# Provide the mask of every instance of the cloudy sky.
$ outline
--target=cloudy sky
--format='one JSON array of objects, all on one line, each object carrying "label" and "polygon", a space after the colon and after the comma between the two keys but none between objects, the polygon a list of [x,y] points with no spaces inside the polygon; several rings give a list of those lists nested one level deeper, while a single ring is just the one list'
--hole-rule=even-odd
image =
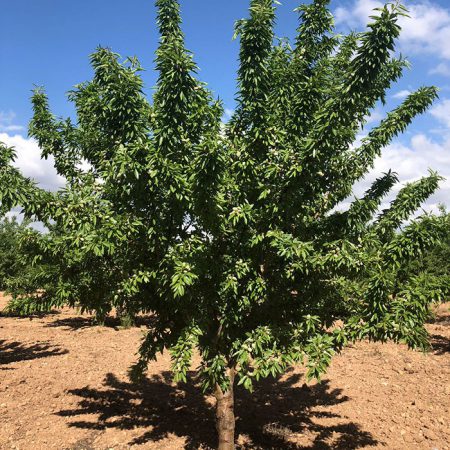
[{"label": "cloudy sky", "polygon": [[[41,161],[38,145],[27,137],[27,125],[32,114],[29,99],[33,85],[43,85],[48,93],[53,111],[59,117],[73,116],[73,109],[66,99],[66,92],[75,85],[92,77],[87,57],[99,45],[107,46],[125,56],[137,56],[147,70],[143,75],[149,97],[156,80],[153,59],[158,37],[155,22],[155,13],[152,0],[83,0],[71,1],[51,0],[15,0],[2,4],[2,26],[0,30],[0,59],[2,63],[0,74],[0,140],[15,147],[18,153],[17,163],[25,175],[33,177],[46,188],[55,189],[64,182],[53,170],[52,161]],[[434,169],[448,179],[441,184],[441,190],[427,202],[426,209],[435,209],[438,203],[450,204],[450,5],[447,0],[421,1],[404,0],[411,17],[400,20],[403,29],[398,50],[411,61],[412,67],[389,93],[386,107],[377,106],[369,120],[369,126],[375,126],[387,111],[395,107],[411,92],[424,85],[437,85],[440,89],[440,98],[429,111],[414,122],[407,132],[385,149],[374,170],[355,189],[355,195],[360,195],[374,178],[389,169],[396,171],[402,183],[414,180],[427,173],[428,168]],[[207,0],[185,0],[181,2],[188,48],[194,52],[196,61],[201,68],[200,76],[223,101],[229,113],[234,109],[235,75],[237,65],[238,43],[232,40],[234,20],[246,16],[247,2],[242,0],[215,1]],[[383,4],[376,0],[330,0],[338,31],[363,30],[373,9]],[[293,38],[298,17],[291,11],[298,5],[298,1],[284,0],[279,7],[276,34]]]}]

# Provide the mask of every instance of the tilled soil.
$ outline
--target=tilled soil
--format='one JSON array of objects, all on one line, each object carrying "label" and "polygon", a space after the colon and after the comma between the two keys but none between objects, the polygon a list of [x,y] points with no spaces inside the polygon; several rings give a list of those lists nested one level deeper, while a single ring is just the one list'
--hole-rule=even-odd
[{"label": "tilled soil", "polygon": [[[193,372],[188,383],[176,385],[170,381],[170,357],[166,353],[150,366],[147,379],[139,384],[131,384],[127,377],[127,370],[133,361],[144,327],[121,329],[114,323],[104,326],[94,326],[90,316],[77,314],[74,310],[65,309],[43,317],[27,318],[0,317],[0,449],[150,449],[215,448],[215,436],[213,402],[211,398],[202,396]],[[348,348],[334,360],[322,383],[304,384],[304,370],[300,367],[275,380],[266,380],[258,385],[253,395],[238,388],[236,398],[238,449],[337,449],[368,448],[450,450],[450,304],[440,306],[436,321],[428,326],[433,342],[433,351],[428,354],[410,351],[404,346],[363,342]],[[5,303],[5,299],[0,298],[0,309]]]}]

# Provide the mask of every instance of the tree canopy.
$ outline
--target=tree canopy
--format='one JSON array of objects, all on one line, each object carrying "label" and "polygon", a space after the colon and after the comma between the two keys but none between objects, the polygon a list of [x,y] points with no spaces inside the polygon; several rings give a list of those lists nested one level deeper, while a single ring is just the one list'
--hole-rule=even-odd
[{"label": "tree canopy", "polygon": [[192,54],[185,48],[178,1],[156,0],[160,40],[155,62],[159,76],[152,102],[144,94],[139,62],[134,58],[124,60],[107,48],[98,48],[91,58],[94,77],[68,93],[77,113],[76,122],[54,118],[43,88],[35,89],[32,99],[34,114],[28,133],[38,141],[44,159],[53,155],[56,170],[68,181],[59,192],[46,192],[12,166],[14,150],[2,145],[0,157],[0,199],[3,212],[20,205],[26,217],[42,221],[51,231],[35,240],[41,254],[63,258],[50,292],[44,292],[39,304],[79,303],[89,309],[122,306],[136,312],[152,312],[155,320],[140,348],[141,357],[131,372],[135,376],[144,372],[149,361],[165,348],[171,351],[175,380],[185,380],[195,348],[203,359],[199,371],[205,388],[216,392],[220,449],[233,448],[233,380],[250,390],[259,378],[282,373],[290,364],[305,363],[308,377],[320,377],[332,358],[348,341],[364,338],[405,342],[412,347],[427,348],[427,336],[424,326],[431,302],[442,297],[446,286],[430,285],[424,275],[397,276],[402,268],[441,238],[448,225],[443,216],[424,214],[411,221],[411,216],[437,188],[441,178],[435,172],[402,188],[388,209],[380,211],[380,203],[399,179],[392,171],[381,175],[361,198],[355,198],[347,210],[339,211],[339,205],[351,196],[353,187],[371,168],[383,149],[438,97],[436,87],[422,87],[408,96],[358,143],[357,138],[370,113],[409,63],[393,51],[401,30],[397,20],[407,12],[398,2],[377,8],[365,32],[336,35],[328,0],[315,0],[296,9],[299,25],[294,42],[274,37],[276,6],[272,0],[250,0],[249,18],[236,22],[235,35],[240,41],[236,109],[229,123],[223,123],[223,106],[198,78]]}]

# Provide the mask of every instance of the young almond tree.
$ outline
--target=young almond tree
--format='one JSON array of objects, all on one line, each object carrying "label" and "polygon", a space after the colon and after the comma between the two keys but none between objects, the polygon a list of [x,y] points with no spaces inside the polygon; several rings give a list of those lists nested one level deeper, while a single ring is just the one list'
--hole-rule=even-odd
[{"label": "young almond tree", "polygon": [[[44,158],[53,155],[57,171],[67,179],[65,188],[53,194],[40,189],[13,168],[14,150],[3,146],[0,158],[1,201],[4,211],[20,204],[26,216],[43,221],[51,230],[38,243],[44,255],[65,255],[47,304],[78,302],[88,309],[120,306],[135,312],[152,312],[155,320],[140,348],[141,357],[130,373],[135,377],[143,374],[149,361],[166,348],[171,351],[175,380],[185,380],[195,350],[203,360],[199,369],[205,391],[212,391],[217,399],[216,416],[219,450],[235,448],[234,386],[237,382],[250,391],[260,378],[281,374],[292,364],[306,364],[308,378],[320,377],[334,355],[350,340],[363,339],[405,341],[410,347],[427,348],[425,325],[430,303],[442,297],[445,288],[431,283],[425,275],[396,276],[405,265],[438,240],[448,224],[443,217],[425,214],[412,221],[409,216],[438,188],[439,176],[435,173],[403,187],[388,209],[379,212],[380,202],[398,180],[393,171],[381,175],[362,197],[355,199],[344,212],[338,206],[352,194],[352,186],[368,172],[384,147],[436,99],[436,87],[423,87],[408,96],[358,143],[357,137],[368,115],[408,64],[393,51],[400,32],[398,19],[407,12],[397,3],[378,8],[365,32],[336,35],[327,0],[316,0],[295,10],[301,16],[295,42],[274,39],[275,6],[273,0],[251,0],[249,17],[236,23],[236,37],[240,38],[237,108],[229,124],[222,124],[223,107],[197,78],[191,53],[185,49],[177,0],[157,0],[160,44],[155,57],[159,76],[152,104],[145,99],[136,59],[120,63],[117,55],[102,47],[92,56],[93,80],[78,86],[69,95],[77,110],[77,122],[55,120],[42,90],[35,91],[30,135],[37,139]],[[87,281],[79,287],[80,273]]]}]

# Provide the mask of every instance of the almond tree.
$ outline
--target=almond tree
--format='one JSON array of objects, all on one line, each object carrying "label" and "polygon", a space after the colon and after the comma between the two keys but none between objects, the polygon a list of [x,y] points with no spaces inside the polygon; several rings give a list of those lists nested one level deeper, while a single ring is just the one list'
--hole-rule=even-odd
[{"label": "almond tree", "polygon": [[[141,357],[131,371],[134,378],[145,372],[148,362],[166,347],[171,352],[175,381],[185,380],[194,350],[202,357],[199,369],[205,390],[214,392],[219,449],[234,449],[235,423],[233,409],[235,382],[250,390],[260,378],[282,374],[291,364],[306,364],[308,379],[323,374],[333,356],[349,341],[364,338],[405,342],[412,347],[427,348],[425,325],[430,303],[443,295],[444,287],[429,284],[426,275],[396,277],[403,266],[439,239],[447,224],[442,217],[425,214],[412,221],[409,216],[437,189],[440,177],[435,173],[403,187],[388,209],[379,212],[381,201],[398,180],[394,172],[382,173],[366,193],[341,212],[338,206],[352,195],[352,186],[368,172],[384,147],[418,115],[426,110],[438,94],[435,87],[423,87],[411,94],[358,143],[357,137],[368,115],[407,66],[406,60],[395,56],[394,49],[400,30],[398,19],[407,12],[397,3],[378,8],[365,32],[336,35],[327,0],[316,0],[295,10],[301,18],[295,41],[274,40],[275,1],[251,0],[249,18],[237,22],[235,34],[240,40],[237,107],[230,123],[222,124],[223,107],[198,79],[192,55],[185,49],[177,0],[157,0],[160,44],[156,54],[157,85],[152,104],[144,96],[139,63],[133,58],[121,63],[117,55],[102,47],[91,58],[95,77],[68,94],[77,111],[77,122],[57,120],[50,112],[44,91],[38,89],[33,96],[34,115],[29,134],[37,139],[44,158],[53,155],[57,171],[67,179],[65,188],[55,193],[44,192],[10,165],[15,151],[3,146],[0,163],[2,209],[20,205],[28,217],[43,221],[51,229],[38,243],[42,255],[64,255],[53,292],[45,298],[47,305],[78,302],[86,308],[124,306],[135,312],[152,312],[155,320],[140,348]],[[81,287],[77,281],[81,276],[90,278]],[[90,168],[82,170],[84,160]]]}]

